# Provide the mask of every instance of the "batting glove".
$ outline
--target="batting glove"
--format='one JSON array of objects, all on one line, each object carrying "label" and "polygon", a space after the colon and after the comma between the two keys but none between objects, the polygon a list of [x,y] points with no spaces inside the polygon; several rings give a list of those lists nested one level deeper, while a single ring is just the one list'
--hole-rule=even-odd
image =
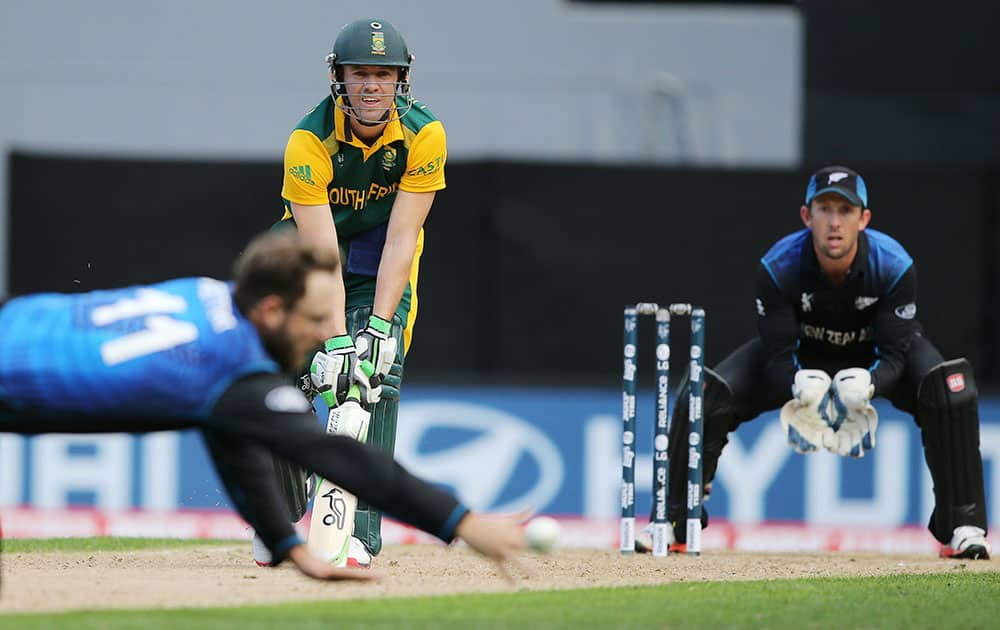
[{"label": "batting glove", "polygon": [[379,401],[381,394],[381,384],[392,365],[397,351],[397,341],[392,335],[392,323],[372,314],[365,328],[358,333],[354,340],[358,360],[353,368],[352,379],[360,388],[362,402],[372,406]]},{"label": "batting glove", "polygon": [[363,408],[360,402],[360,392],[357,385],[352,385],[346,400],[338,406],[330,407],[328,416],[327,433],[335,435],[342,435],[361,442],[366,442],[371,413]]},{"label": "batting glove", "polygon": [[312,361],[310,368],[310,380],[315,392],[319,394],[329,409],[341,404],[347,399],[351,381],[351,375],[358,362],[356,350],[351,337],[345,334],[328,339],[323,346],[325,351],[317,352]]}]

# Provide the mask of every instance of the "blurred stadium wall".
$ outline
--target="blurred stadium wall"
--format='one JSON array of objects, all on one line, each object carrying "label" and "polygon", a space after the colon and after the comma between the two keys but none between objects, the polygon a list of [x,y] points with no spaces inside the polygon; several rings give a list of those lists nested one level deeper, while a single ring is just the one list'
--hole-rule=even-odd
[{"label": "blurred stadium wall", "polygon": [[[443,120],[449,133],[449,184],[431,215],[422,282],[422,313],[411,378],[449,367],[473,378],[538,378],[508,348],[570,346],[574,382],[603,371],[602,357],[616,356],[618,308],[623,301],[693,299],[709,306],[713,325],[708,351],[716,358],[751,332],[747,318],[753,261],[780,235],[797,227],[795,215],[805,174],[824,162],[850,163],[869,177],[876,226],[898,236],[917,258],[921,276],[922,316],[947,355],[969,355],[984,380],[1000,379],[1000,253],[996,164],[1000,95],[994,75],[1000,55],[987,36],[996,18],[979,4],[959,2],[940,20],[931,2],[619,2],[555,0],[472,3],[439,0],[415,5],[398,1],[369,2],[367,12],[387,16],[403,30],[415,55],[413,90]],[[327,2],[247,7],[232,0],[143,4],[114,0],[70,4],[45,0],[0,5],[0,147],[9,165],[0,172],[0,196],[10,212],[0,244],[0,294],[33,290],[78,290],[186,273],[228,274],[228,261],[248,237],[277,216],[281,151],[290,128],[326,91],[323,60],[341,24],[356,17]],[[475,315],[461,332],[477,336],[477,351],[461,365],[438,365],[418,348],[444,343],[456,308]],[[571,311],[561,338],[543,337],[523,319],[523,304],[542,312]],[[203,254],[179,260],[170,255],[179,238]],[[597,340],[592,348],[573,342],[585,336]],[[453,285],[474,288],[455,296]]]},{"label": "blurred stadium wall", "polygon": [[[515,0],[492,2],[375,0],[364,10],[397,23],[414,51],[413,90],[443,121],[449,134],[448,184],[430,216],[422,268],[420,317],[409,362],[399,455],[417,471],[449,484],[473,461],[496,473],[494,483],[455,488],[477,506],[497,508],[530,498],[537,509],[600,519],[613,518],[617,487],[621,306],[629,301],[690,299],[707,305],[709,364],[753,333],[751,292],[755,261],[777,237],[798,227],[797,212],[808,173],[824,163],[848,163],[869,180],[875,227],[898,237],[918,261],[921,320],[946,355],[970,357],[982,382],[1000,386],[1000,95],[997,11],[990,2],[806,0],[799,2],[604,2],[600,0]],[[340,25],[361,16],[343,3],[309,0],[294,3],[62,1],[0,2],[0,209],[0,293],[84,290],[193,274],[224,276],[243,243],[278,217],[282,151],[290,128],[326,91],[323,60]],[[795,458],[772,420],[751,423],[735,437],[713,497],[712,515],[751,527],[764,522],[910,527],[925,546],[929,488],[916,431],[908,418],[884,406],[885,428],[878,451],[859,465],[832,458]],[[24,535],[38,535],[53,521],[33,509],[93,506],[142,520],[141,510],[209,509],[227,507],[194,434],[0,438],[0,504],[11,532],[10,507],[26,506]],[[985,396],[982,439],[992,524],[1000,504],[1000,399]],[[638,470],[642,493],[649,487],[649,468]],[[194,522],[195,536],[215,532]],[[639,384],[650,398],[651,375]]]},{"label": "blurred stadium wall", "polygon": [[[298,119],[327,93],[324,59],[341,25],[366,13],[390,19],[403,31],[416,58],[412,74],[413,90],[447,126],[450,162],[482,159],[791,166],[800,159],[802,84],[802,19],[793,8],[728,8],[692,6],[587,4],[557,0],[514,0],[488,3],[433,0],[427,2],[375,1],[347,9],[339,2],[306,0],[291,7],[278,3],[249,4],[232,0],[137,3],[126,0],[98,0],[82,3],[41,0],[32,3],[0,3],[0,153],[14,149],[83,155],[112,155],[178,159],[280,160],[287,135]],[[91,183],[113,197],[118,180],[108,172]],[[280,189],[280,175],[275,171],[274,194]],[[0,199],[8,185],[0,175]],[[231,180],[219,186],[240,187]]]}]

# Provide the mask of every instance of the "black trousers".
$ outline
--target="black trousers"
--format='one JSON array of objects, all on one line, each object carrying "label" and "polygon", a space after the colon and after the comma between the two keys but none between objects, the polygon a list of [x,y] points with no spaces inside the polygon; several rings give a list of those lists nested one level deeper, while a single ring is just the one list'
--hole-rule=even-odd
[{"label": "black trousers", "polygon": [[[916,336],[911,344],[902,376],[892,390],[880,393],[897,408],[912,415],[921,432],[925,456],[934,483],[936,506],[928,524],[932,534],[942,543],[949,542],[954,528],[960,525],[973,525],[986,529],[985,495],[981,471],[976,485],[955,490],[953,480],[963,477],[954,468],[960,465],[982,468],[981,455],[978,446],[978,417],[976,421],[975,448],[966,448],[959,454],[938,452],[943,448],[935,437],[942,428],[930,424],[947,422],[947,418],[919,412],[917,394],[922,381],[929,371],[944,360],[937,348],[923,336]],[[766,351],[758,337],[739,347],[712,369],[730,386],[732,396],[706,396],[704,403],[703,482],[706,486],[714,479],[719,458],[728,441],[728,434],[764,413],[778,409],[792,397],[790,382],[787,388],[774,388],[765,377]],[[688,453],[686,434],[688,397],[686,384],[676,399],[671,427],[668,514],[674,526],[675,538],[679,543],[685,540]],[[824,369],[832,375],[838,370],[853,366],[809,362],[809,368]],[[960,505],[953,505],[956,495],[964,496]]]}]

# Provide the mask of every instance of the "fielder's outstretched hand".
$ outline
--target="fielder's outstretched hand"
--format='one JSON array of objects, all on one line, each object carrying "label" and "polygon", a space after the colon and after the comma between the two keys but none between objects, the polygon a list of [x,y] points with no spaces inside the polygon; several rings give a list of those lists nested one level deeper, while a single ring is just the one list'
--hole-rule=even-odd
[{"label": "fielder's outstretched hand", "polygon": [[476,551],[495,561],[505,579],[512,582],[513,578],[507,568],[508,563],[524,574],[530,575],[533,573],[519,562],[520,555],[529,548],[523,526],[524,522],[530,517],[531,511],[510,515],[478,514],[470,511],[460,521],[456,531],[457,535]]},{"label": "fielder's outstretched hand", "polygon": [[314,579],[336,581],[344,580],[365,581],[374,581],[381,579],[381,575],[366,569],[340,568],[335,567],[310,553],[306,545],[300,544],[291,548],[287,558],[304,574]]}]

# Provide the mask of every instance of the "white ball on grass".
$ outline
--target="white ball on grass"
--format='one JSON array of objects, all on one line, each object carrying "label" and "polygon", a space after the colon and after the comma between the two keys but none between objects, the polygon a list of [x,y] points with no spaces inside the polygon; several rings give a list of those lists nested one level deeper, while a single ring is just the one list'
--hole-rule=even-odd
[{"label": "white ball on grass", "polygon": [[532,520],[526,525],[525,530],[527,541],[531,549],[540,552],[545,552],[550,550],[557,545],[560,533],[560,527],[558,521],[550,517],[540,516]]}]

